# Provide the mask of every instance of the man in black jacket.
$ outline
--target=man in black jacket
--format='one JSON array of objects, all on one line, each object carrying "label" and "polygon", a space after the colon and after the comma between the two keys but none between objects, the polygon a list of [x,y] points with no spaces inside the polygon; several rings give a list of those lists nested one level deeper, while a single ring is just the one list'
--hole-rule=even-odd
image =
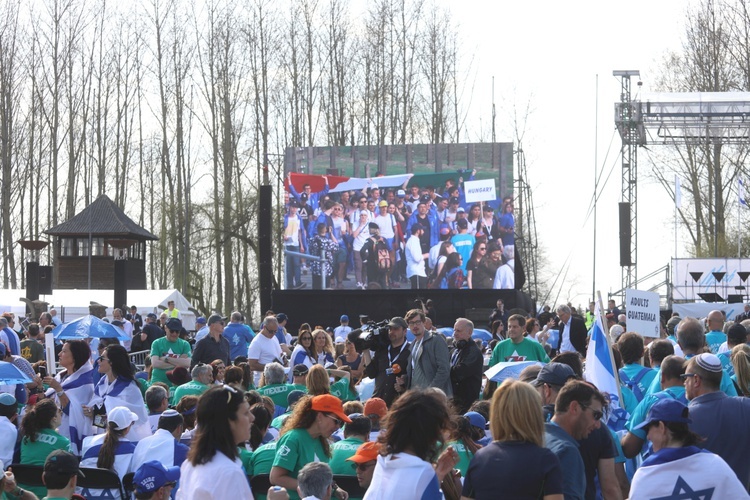
[{"label": "man in black jacket", "polygon": [[451,362],[450,375],[453,392],[453,402],[459,415],[465,413],[474,401],[478,399],[482,381],[483,357],[481,352],[472,338],[474,326],[472,321],[465,318],[458,318],[455,323],[453,336],[454,342],[454,347],[451,353]]},{"label": "man in black jacket", "polygon": [[390,344],[377,350],[372,358],[369,350],[365,350],[362,354],[366,376],[375,379],[375,387],[373,396],[383,399],[389,408],[398,394],[395,388],[396,378],[406,374],[410,351],[410,344],[406,340],[406,333],[408,326],[405,320],[400,317],[394,317],[389,324],[389,336]]},{"label": "man in black jacket", "polygon": [[587,331],[584,320],[578,317],[572,316],[570,307],[564,304],[557,307],[556,311],[559,318],[559,343],[557,347],[557,354],[565,352],[577,351],[584,357],[586,356],[587,340]]}]

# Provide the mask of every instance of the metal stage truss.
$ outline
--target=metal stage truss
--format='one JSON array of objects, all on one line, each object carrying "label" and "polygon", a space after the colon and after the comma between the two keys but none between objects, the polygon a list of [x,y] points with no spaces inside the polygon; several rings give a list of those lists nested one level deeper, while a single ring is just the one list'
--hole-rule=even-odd
[{"label": "metal stage truss", "polygon": [[637,266],[637,159],[639,146],[708,144],[715,145],[739,143],[750,140],[750,92],[702,92],[680,93],[651,93],[633,97],[631,90],[631,77],[640,78],[638,70],[613,71],[613,75],[621,80],[620,101],[615,103],[615,124],[622,141],[621,153],[622,161],[622,209],[628,212],[629,228],[621,222],[620,229],[622,280],[622,299],[626,289],[632,288],[638,283]]}]

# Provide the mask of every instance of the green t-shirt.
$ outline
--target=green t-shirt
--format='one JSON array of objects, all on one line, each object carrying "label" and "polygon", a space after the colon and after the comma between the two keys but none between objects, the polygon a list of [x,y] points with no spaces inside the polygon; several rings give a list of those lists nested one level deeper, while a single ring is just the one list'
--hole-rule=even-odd
[{"label": "green t-shirt", "polygon": [[493,353],[489,362],[489,368],[500,362],[513,361],[540,361],[548,364],[550,360],[543,347],[538,343],[529,339],[524,337],[518,344],[514,344],[511,339],[506,339],[495,346]]},{"label": "green t-shirt", "polygon": [[338,398],[343,402],[352,401],[358,400],[358,395],[356,391],[352,391],[348,379],[343,378],[333,383],[330,387],[330,393]]},{"label": "green t-shirt", "polygon": [[21,341],[20,346],[21,352],[21,356],[32,364],[45,359],[45,351],[43,346],[38,341],[31,339],[26,339]]},{"label": "green t-shirt", "polygon": [[[38,465],[43,466],[49,454],[56,450],[62,450],[70,452],[70,440],[56,432],[55,430],[48,428],[40,430],[37,434],[37,439],[33,442],[27,437],[23,438],[21,444],[21,458],[20,463],[24,465]],[[33,492],[39,499],[47,494],[47,490],[44,486],[35,487],[29,486],[19,483],[20,488]]]},{"label": "green t-shirt", "polygon": [[443,446],[443,450],[447,448],[448,446],[452,446],[457,453],[459,457],[459,461],[455,468],[461,471],[462,477],[466,477],[466,473],[469,467],[470,462],[474,455],[469,449],[467,449],[463,442],[457,441],[449,441]]},{"label": "green t-shirt", "polygon": [[[329,458],[325,453],[320,439],[312,437],[306,429],[292,429],[279,438],[275,457],[273,463],[273,467],[280,467],[290,472],[289,476],[296,479],[299,471],[303,466],[311,462],[329,462]],[[290,499],[295,500],[299,500],[299,495],[295,492],[289,491]]]},{"label": "green t-shirt", "polygon": [[297,389],[290,384],[270,384],[272,385],[267,385],[258,389],[259,393],[272,399],[276,405],[286,409],[288,405],[287,400],[288,393]]},{"label": "green t-shirt", "polygon": [[189,395],[194,395],[199,396],[208,389],[207,385],[203,384],[196,380],[193,380],[177,387],[174,392],[172,399],[174,405],[178,404],[182,397]]},{"label": "green t-shirt", "polygon": [[[175,342],[171,342],[165,337],[161,337],[153,341],[150,353],[151,357],[173,357],[177,358],[184,354],[190,357],[191,353],[191,349],[190,344],[186,341],[178,338]],[[163,382],[170,386],[172,385],[166,376],[167,369],[152,368],[151,383],[156,382]]]},{"label": "green t-shirt", "polygon": [[331,451],[332,455],[329,464],[334,475],[340,475],[355,476],[357,471],[351,466],[355,463],[347,460],[355,454],[357,449],[365,442],[359,438],[349,437],[335,443],[331,447]]},{"label": "green t-shirt", "polygon": [[278,430],[280,430],[282,427],[285,421],[291,414],[290,412],[287,412],[273,419],[270,426]]},{"label": "green t-shirt", "polygon": [[266,474],[270,474],[271,469],[275,458],[277,446],[277,441],[272,441],[259,447],[251,455],[247,462],[243,461],[247,474],[253,475]]}]

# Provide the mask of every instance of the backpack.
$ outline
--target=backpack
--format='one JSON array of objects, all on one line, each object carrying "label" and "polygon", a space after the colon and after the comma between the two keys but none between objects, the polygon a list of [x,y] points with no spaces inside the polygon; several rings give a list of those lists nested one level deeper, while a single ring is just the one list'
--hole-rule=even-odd
[{"label": "backpack", "polygon": [[375,248],[377,253],[378,261],[378,268],[382,271],[387,271],[391,269],[392,265],[390,253],[385,242],[381,239],[375,244]]},{"label": "backpack", "polygon": [[642,402],[644,395],[639,386],[640,382],[643,378],[649,371],[649,369],[644,367],[636,376],[631,379],[626,375],[623,369],[619,369],[619,376],[621,381],[632,391],[638,402]]}]

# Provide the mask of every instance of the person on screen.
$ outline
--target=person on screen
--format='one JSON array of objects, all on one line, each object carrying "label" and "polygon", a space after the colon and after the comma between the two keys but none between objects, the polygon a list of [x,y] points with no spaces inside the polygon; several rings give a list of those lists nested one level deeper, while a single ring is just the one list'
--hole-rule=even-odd
[{"label": "person on screen", "polygon": [[514,275],[514,245],[505,245],[503,248],[503,257],[506,263],[497,268],[494,280],[493,289],[513,289],[515,284]]},{"label": "person on screen", "polygon": [[[289,206],[289,212],[284,218],[284,245],[286,250],[296,252],[304,252],[304,246],[305,238],[303,221],[298,214],[299,203],[295,200],[291,200]],[[288,255],[285,257],[286,275],[286,289],[293,289],[303,288],[305,284],[301,282],[301,260],[299,256],[292,256]]]},{"label": "person on screen", "polygon": [[360,250],[361,257],[366,269],[367,275],[367,284],[374,283],[378,283],[383,290],[387,287],[386,278],[392,267],[392,261],[386,240],[380,234],[380,226],[375,222],[370,222],[368,228],[370,236]]},{"label": "person on screen", "polygon": [[316,260],[311,262],[313,289],[322,289],[323,276],[326,276],[326,284],[329,288],[333,272],[333,264],[334,256],[339,248],[338,244],[329,238],[327,233],[328,229],[325,223],[321,222],[316,225],[317,235],[309,241],[309,252],[311,256],[322,257],[321,261]]},{"label": "person on screen", "polygon": [[512,198],[506,197],[503,202],[501,213],[499,217],[499,229],[503,245],[514,245],[514,235],[515,223],[513,211],[514,210],[514,206]]}]

